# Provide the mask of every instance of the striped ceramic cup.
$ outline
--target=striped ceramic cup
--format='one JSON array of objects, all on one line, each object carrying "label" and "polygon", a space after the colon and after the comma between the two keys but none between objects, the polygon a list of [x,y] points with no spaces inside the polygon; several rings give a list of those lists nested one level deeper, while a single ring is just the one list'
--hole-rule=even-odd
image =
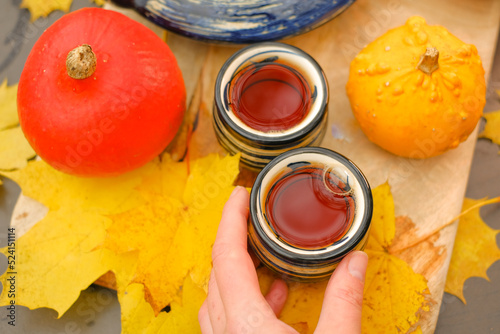
[{"label": "striped ceramic cup", "polygon": [[284,152],[294,148],[320,145],[326,130],[327,120],[328,86],[324,73],[316,61],[309,55],[296,47],[281,43],[268,42],[251,45],[238,51],[225,62],[218,75],[215,87],[215,102],[213,116],[214,129],[221,145],[232,154],[241,153],[241,162],[247,168],[256,171],[260,170],[275,157]]}]

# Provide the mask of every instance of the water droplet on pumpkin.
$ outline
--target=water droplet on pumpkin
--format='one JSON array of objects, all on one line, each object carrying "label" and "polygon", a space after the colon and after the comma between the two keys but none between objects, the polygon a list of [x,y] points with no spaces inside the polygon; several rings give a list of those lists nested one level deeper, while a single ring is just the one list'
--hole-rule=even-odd
[{"label": "water droplet on pumpkin", "polygon": [[393,95],[396,96],[401,95],[404,91],[402,87],[398,85],[398,86],[395,87],[393,91]]},{"label": "water droplet on pumpkin", "polygon": [[422,72],[418,72],[416,80],[416,85],[418,86],[422,85],[422,84],[424,80],[424,74]]},{"label": "water droplet on pumpkin", "polygon": [[409,37],[408,36],[404,38],[403,41],[406,45],[413,46],[414,44],[413,40]]},{"label": "water droplet on pumpkin", "polygon": [[110,57],[110,55],[106,53],[103,53],[99,55],[103,62],[106,63],[109,61]]},{"label": "water droplet on pumpkin", "polygon": [[430,95],[430,101],[432,102],[436,102],[437,100],[437,98],[438,94],[434,91],[432,91]]},{"label": "water droplet on pumpkin", "polygon": [[417,33],[416,38],[417,36],[417,42],[418,40],[419,44],[423,44],[427,42],[428,38],[428,36],[425,32],[421,31]]},{"label": "water droplet on pumpkin", "polygon": [[423,79],[422,85],[421,85],[423,89],[427,89],[429,86],[431,82],[430,81],[429,76],[425,75]]},{"label": "water droplet on pumpkin", "polygon": [[390,46],[386,46],[385,49],[385,51],[390,51],[391,47]]},{"label": "water droplet on pumpkin", "polygon": [[366,70],[366,73],[371,76],[372,75],[376,73],[376,65],[374,64],[370,64]]},{"label": "water droplet on pumpkin", "polygon": [[389,72],[391,68],[386,63],[382,62],[377,64],[377,73],[379,74],[383,74]]}]

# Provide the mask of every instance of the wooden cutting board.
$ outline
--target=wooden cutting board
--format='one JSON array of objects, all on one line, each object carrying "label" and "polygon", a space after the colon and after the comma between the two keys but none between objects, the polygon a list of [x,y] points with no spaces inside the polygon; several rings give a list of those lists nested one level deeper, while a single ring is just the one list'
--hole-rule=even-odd
[{"label": "wooden cutting board", "polygon": [[[406,224],[397,237],[401,247],[411,245],[414,240],[432,234],[431,242],[424,242],[400,254],[418,272],[427,278],[433,301],[430,312],[421,320],[420,324],[424,333],[434,333],[439,311],[448,267],[457,227],[456,223],[440,230],[441,226],[450,221],[460,213],[476,138],[476,132],[456,149],[434,158],[423,160],[414,160],[397,157],[377,147],[365,137],[352,114],[345,90],[350,62],[363,47],[388,29],[404,24],[407,18],[413,15],[423,16],[429,24],[440,24],[465,42],[475,44],[482,59],[487,78],[491,68],[500,21],[500,2],[493,0],[447,0],[443,1],[421,0],[358,0],[347,10],[334,20],[311,32],[283,41],[303,49],[314,57],[325,71],[330,86],[329,127],[322,146],[338,151],[353,160],[364,172],[373,188],[388,181],[394,196],[396,216],[407,216],[416,225]],[[199,115],[199,124],[191,139],[190,159],[212,152],[225,152],[218,146],[211,124],[214,85],[216,76],[224,61],[242,46],[214,45],[195,41],[173,34],[167,34],[167,41],[178,60],[184,75],[188,96],[188,111],[183,129],[169,149],[173,156],[179,158],[185,154],[187,132],[195,116]],[[20,235],[46,214],[46,208],[28,198],[21,196],[16,206],[11,223]],[[163,31],[140,17],[136,13],[107,5],[121,11],[153,28],[161,36]],[[243,171],[238,183],[249,186],[255,176],[251,173]]]}]

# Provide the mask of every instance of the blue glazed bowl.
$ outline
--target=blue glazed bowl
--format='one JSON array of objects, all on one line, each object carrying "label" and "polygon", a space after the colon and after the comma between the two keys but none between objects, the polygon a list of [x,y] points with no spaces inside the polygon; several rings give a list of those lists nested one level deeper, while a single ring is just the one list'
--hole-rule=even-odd
[{"label": "blue glazed bowl", "polygon": [[164,28],[188,37],[200,40],[239,43],[250,43],[276,40],[306,32],[319,26],[337,16],[356,0],[256,0],[252,1],[230,0],[185,0],[181,1],[169,0],[112,0],[117,4],[126,7],[132,7],[151,21]]}]

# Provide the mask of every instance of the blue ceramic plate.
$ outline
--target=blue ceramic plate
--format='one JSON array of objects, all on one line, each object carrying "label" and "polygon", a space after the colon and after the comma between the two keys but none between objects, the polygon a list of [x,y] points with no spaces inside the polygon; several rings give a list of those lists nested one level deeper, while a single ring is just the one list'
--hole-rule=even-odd
[{"label": "blue ceramic plate", "polygon": [[235,0],[112,0],[117,4],[133,8],[150,20],[167,29],[185,36],[200,40],[239,43],[249,43],[276,40],[306,32],[317,27],[338,15],[356,0]]}]

